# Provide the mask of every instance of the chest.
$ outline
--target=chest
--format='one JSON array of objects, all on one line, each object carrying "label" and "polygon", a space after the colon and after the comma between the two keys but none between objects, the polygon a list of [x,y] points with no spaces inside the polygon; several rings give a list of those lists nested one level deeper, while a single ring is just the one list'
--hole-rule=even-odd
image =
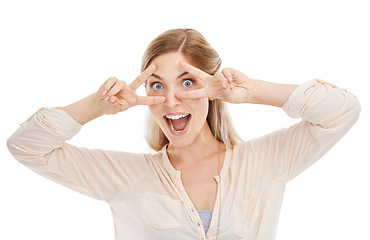
[{"label": "chest", "polygon": [[188,196],[197,210],[208,210],[213,209],[217,195],[218,184],[214,177],[219,173],[217,171],[205,170],[191,170],[187,171],[182,171],[181,179],[185,190]]}]

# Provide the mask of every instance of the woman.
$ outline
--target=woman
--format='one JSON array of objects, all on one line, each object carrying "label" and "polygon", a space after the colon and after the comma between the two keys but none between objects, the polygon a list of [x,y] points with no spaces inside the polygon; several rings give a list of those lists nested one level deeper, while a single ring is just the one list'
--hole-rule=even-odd
[{"label": "woman", "polygon": [[[198,31],[187,29],[175,29],[163,33],[151,42],[143,57],[142,72],[130,85],[113,77],[108,79],[94,94],[66,107],[41,109],[15,132],[8,141],[8,148],[17,160],[43,176],[89,196],[108,202],[113,212],[117,239],[254,239],[265,240],[274,239],[283,195],[286,183],[310,166],[332,147],[351,127],[357,120],[360,110],[359,104],[353,94],[317,79],[306,82],[300,86],[273,83],[249,78],[231,67],[219,71],[221,61],[217,53]],[[149,105],[151,116],[148,123],[147,141],[157,154],[140,154],[79,148],[64,142],[76,134],[85,123],[105,114],[115,114],[137,105]],[[265,104],[280,107],[292,118],[302,117],[302,121],[290,127],[247,142],[241,141],[231,124],[223,102]],[[145,85],[147,96],[139,96],[134,92],[141,84]]]}]

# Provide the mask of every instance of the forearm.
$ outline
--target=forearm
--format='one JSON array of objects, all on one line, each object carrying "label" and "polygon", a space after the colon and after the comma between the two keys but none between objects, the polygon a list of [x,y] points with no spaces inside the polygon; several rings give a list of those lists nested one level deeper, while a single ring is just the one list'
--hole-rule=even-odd
[{"label": "forearm", "polygon": [[269,105],[278,107],[282,107],[287,100],[291,94],[299,85],[282,84],[270,82],[259,80],[254,80],[255,84],[254,88],[251,93],[251,95],[248,101],[249,103]]},{"label": "forearm", "polygon": [[98,100],[95,93],[94,93],[81,100],[77,102],[64,107],[59,108],[65,111],[75,120],[79,123],[83,125],[88,122],[94,119],[103,115],[100,108]]}]

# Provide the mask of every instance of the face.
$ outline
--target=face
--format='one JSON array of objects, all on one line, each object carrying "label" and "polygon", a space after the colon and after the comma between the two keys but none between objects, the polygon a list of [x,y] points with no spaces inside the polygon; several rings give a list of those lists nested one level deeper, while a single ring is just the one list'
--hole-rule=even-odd
[{"label": "face", "polygon": [[179,62],[182,61],[191,64],[181,53],[175,52],[161,55],[155,58],[152,62],[157,67],[155,72],[148,79],[146,86],[146,91],[148,96],[166,96],[166,102],[149,106],[150,111],[156,121],[172,145],[176,147],[184,147],[190,145],[199,136],[206,133],[208,125],[206,121],[209,106],[207,98],[193,99],[181,99],[176,97],[176,93],[182,91],[186,91],[198,89],[203,87],[203,83],[189,74],[179,66]]}]

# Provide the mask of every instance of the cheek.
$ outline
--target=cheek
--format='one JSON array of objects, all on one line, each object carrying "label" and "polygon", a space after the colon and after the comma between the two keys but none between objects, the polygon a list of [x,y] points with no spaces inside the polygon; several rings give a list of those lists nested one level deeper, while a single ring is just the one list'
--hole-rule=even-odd
[{"label": "cheek", "polygon": [[159,106],[158,106],[155,104],[153,105],[148,106],[150,112],[154,119],[158,122],[158,118],[161,116],[158,116],[159,110]]},{"label": "cheek", "polygon": [[190,104],[204,105],[208,105],[208,98],[197,98],[191,99],[193,98],[187,98],[189,99],[184,99],[184,101],[186,101]]},{"label": "cheek", "polygon": [[199,114],[200,115],[207,117],[209,108],[209,102],[208,98],[202,98],[200,99],[187,99],[188,104],[193,106],[193,107]]},{"label": "cheek", "polygon": [[198,107],[204,109],[202,108],[207,108],[207,110],[209,105],[208,98],[200,98],[198,99],[187,99],[187,100],[189,103],[190,104],[196,105]]}]

